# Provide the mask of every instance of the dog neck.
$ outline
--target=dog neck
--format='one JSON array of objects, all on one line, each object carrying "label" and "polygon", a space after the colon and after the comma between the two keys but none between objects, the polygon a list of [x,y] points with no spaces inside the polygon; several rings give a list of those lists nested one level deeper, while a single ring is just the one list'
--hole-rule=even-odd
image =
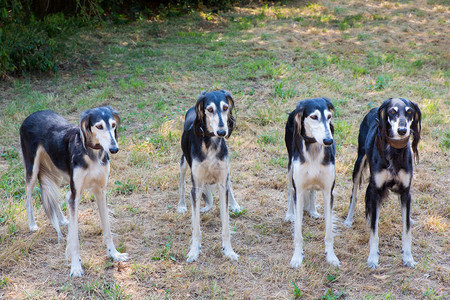
[{"label": "dog neck", "polygon": [[406,147],[409,141],[409,135],[408,137],[401,139],[395,139],[388,137],[387,136],[387,141],[390,146],[396,149],[402,149]]}]

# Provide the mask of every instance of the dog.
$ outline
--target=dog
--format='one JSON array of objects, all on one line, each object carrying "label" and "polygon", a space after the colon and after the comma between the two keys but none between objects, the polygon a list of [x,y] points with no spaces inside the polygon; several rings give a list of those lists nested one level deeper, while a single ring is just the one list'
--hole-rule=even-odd
[{"label": "dog", "polygon": [[371,228],[369,245],[370,249],[367,263],[370,268],[377,268],[379,261],[378,243],[379,245],[378,231],[379,209],[380,205],[390,190],[398,194],[401,205],[403,229],[402,240],[403,264],[413,268],[415,264],[411,251],[411,221],[410,217],[411,201],[410,188],[413,175],[413,156],[411,152],[409,140],[412,135],[412,150],[417,164],[419,160],[418,145],[420,140],[421,124],[421,112],[418,106],[414,102],[401,98],[389,98],[380,107],[370,110],[361,123],[358,140],[358,155],[353,172],[353,187],[349,210],[344,224],[348,227],[352,226],[355,207],[357,200],[357,190],[361,184],[363,171],[369,166],[370,172],[369,184],[366,191],[365,201],[366,205],[366,215]]},{"label": "dog", "polygon": [[187,257],[187,262],[189,263],[197,260],[200,252],[201,244],[200,219],[200,196],[205,199],[206,205],[201,211],[208,211],[212,206],[213,201],[211,192],[212,186],[217,186],[219,193],[220,211],[222,226],[222,249],[226,257],[232,260],[238,260],[238,255],[234,251],[231,245],[229,225],[229,207],[237,213],[242,210],[234,197],[230,178],[228,149],[225,141],[231,134],[235,125],[235,120],[232,113],[234,106],[234,100],[229,92],[221,90],[210,92],[203,92],[199,97],[194,107],[190,108],[186,113],[183,133],[181,141],[182,154],[180,165],[179,201],[177,211],[182,214],[187,211],[185,200],[185,176],[189,165],[191,172],[192,186],[191,195],[191,205],[193,230],[191,247]]},{"label": "dog", "polygon": [[315,191],[319,190],[323,192],[325,225],[325,246],[326,260],[334,266],[340,266],[340,262],[334,253],[333,244],[333,224],[332,220],[333,192],[335,181],[335,154],[336,150],[333,137],[334,129],[332,118],[334,107],[328,98],[316,98],[301,101],[297,104],[296,109],[289,114],[285,130],[285,141],[289,159],[288,168],[288,208],[285,220],[294,222],[294,252],[290,263],[291,267],[296,268],[302,264],[304,254],[303,249],[302,224],[303,210],[307,210],[313,218],[320,217],[316,210],[315,199]]},{"label": "dog", "polygon": [[[61,116],[51,110],[37,111],[26,118],[20,128],[20,139],[25,169],[26,181],[26,205],[30,231],[38,230],[33,214],[32,194],[36,181],[39,180],[43,207],[58,235],[58,243],[62,236],[59,225],[69,225],[66,253],[72,255],[70,276],[78,277],[83,275],[79,250],[78,227],[78,209],[83,190],[91,190],[96,198],[104,234],[103,239],[107,247],[107,255],[116,260],[123,261],[127,259],[128,255],[117,251],[112,240],[106,201],[106,187],[110,169],[109,155],[118,152],[117,131],[120,121],[119,115],[110,106],[88,109],[81,116],[80,126],[73,125]],[[59,188],[63,178],[70,182],[70,191],[66,194],[69,210],[69,221],[64,217],[59,204]]]}]

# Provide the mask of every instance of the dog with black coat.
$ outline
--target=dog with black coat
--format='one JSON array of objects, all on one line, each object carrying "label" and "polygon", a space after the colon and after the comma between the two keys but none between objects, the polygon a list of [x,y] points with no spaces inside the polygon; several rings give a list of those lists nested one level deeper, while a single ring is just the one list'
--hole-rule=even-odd
[{"label": "dog with black coat", "polygon": [[289,115],[285,130],[285,141],[289,157],[288,170],[288,209],[284,220],[294,222],[294,252],[290,264],[295,269],[302,264],[304,254],[303,249],[302,223],[304,210],[308,211],[311,216],[315,218],[319,217],[316,208],[315,199],[317,190],[322,191],[324,204],[325,232],[325,250],[327,262],[337,267],[341,264],[334,252],[333,243],[333,191],[335,183],[335,154],[336,150],[333,137],[334,131],[332,120],[333,106],[328,98],[316,98],[300,101],[295,108]]},{"label": "dog with black coat", "polygon": [[[49,110],[35,112],[26,118],[20,128],[20,139],[25,169],[26,181],[26,207],[31,231],[38,230],[33,214],[32,194],[37,180],[39,180],[42,203],[45,211],[57,233],[59,242],[62,236],[60,225],[69,225],[66,254],[71,256],[71,276],[82,276],[83,272],[79,250],[78,223],[78,207],[84,190],[90,190],[94,195],[98,206],[103,232],[103,239],[107,247],[107,255],[116,260],[123,261],[127,259],[128,255],[117,251],[113,242],[110,228],[106,198],[106,187],[110,170],[109,155],[118,152],[117,131],[120,121],[119,115],[110,106],[88,109],[82,114],[79,126],[74,125],[53,111]],[[66,195],[69,213],[69,222],[64,216],[59,205],[60,191],[60,185],[65,178],[70,184],[70,190]]]},{"label": "dog with black coat", "polygon": [[[185,117],[184,129],[181,141],[181,146],[183,153],[180,163],[180,175],[178,212],[183,213],[187,211],[185,199],[185,176],[189,165],[191,172],[191,178],[192,182],[191,199],[192,223],[193,228],[192,243],[187,258],[187,262],[192,262],[197,260],[200,252],[201,244],[200,219],[200,211],[208,211],[213,205],[211,190],[216,185],[219,192],[220,212],[222,227],[222,249],[226,257],[232,260],[238,260],[238,255],[234,251],[231,245],[229,222],[229,207],[237,213],[242,209],[235,200],[230,179],[228,149],[225,141],[231,134],[235,125],[235,120],[232,113],[234,106],[234,101],[230,93],[221,89],[220,91],[204,92],[199,96],[195,106],[188,110]],[[205,199],[206,206],[200,210],[200,196]]]},{"label": "dog with black coat", "polygon": [[[370,171],[369,183],[365,196],[366,216],[370,225],[369,257],[367,261],[368,267],[375,268],[379,265],[379,246],[378,228],[380,204],[387,197],[389,190],[397,194],[401,205],[403,229],[402,240],[403,264],[412,268],[416,264],[413,258],[411,250],[412,239],[411,234],[411,196],[410,191],[413,174],[413,156],[417,163],[419,159],[418,148],[421,130],[421,112],[417,104],[409,100],[401,98],[389,98],[380,107],[370,110],[361,123],[358,140],[358,155],[353,172],[353,187],[349,210],[344,225],[351,227],[353,222],[354,212],[356,206],[358,189],[361,184],[363,171],[368,167]],[[409,143],[412,136],[412,144]]]}]

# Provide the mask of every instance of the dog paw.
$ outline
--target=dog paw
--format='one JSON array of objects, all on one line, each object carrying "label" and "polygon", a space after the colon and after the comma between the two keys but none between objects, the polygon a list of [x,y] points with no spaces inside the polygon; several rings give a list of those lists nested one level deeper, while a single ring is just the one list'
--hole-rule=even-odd
[{"label": "dog paw", "polygon": [[290,266],[293,268],[297,268],[301,266],[303,259],[303,254],[294,254],[290,262]]},{"label": "dog paw", "polygon": [[115,256],[113,256],[114,261],[127,261],[129,257],[128,254],[129,253],[123,253],[117,252]]},{"label": "dog paw", "polygon": [[347,228],[351,228],[352,226],[353,221],[348,219],[346,219],[343,223],[343,225],[347,227]]},{"label": "dog paw", "polygon": [[29,225],[30,232],[31,231],[33,232],[38,231],[39,227],[35,224],[31,225]]},{"label": "dog paw", "polygon": [[59,220],[59,224],[62,226],[67,226],[69,224],[69,220],[68,222],[67,218],[63,217],[63,218]]},{"label": "dog paw", "polygon": [[239,255],[235,253],[233,249],[224,249],[223,251],[225,256],[229,258],[229,259],[233,261],[237,261],[239,257]]},{"label": "dog paw", "polygon": [[334,253],[328,254],[330,253],[326,253],[326,259],[328,263],[336,267],[340,267],[341,265],[340,261],[339,260],[335,254]]},{"label": "dog paw", "polygon": [[309,211],[309,214],[311,218],[317,219],[321,217],[321,213],[320,215],[317,211]]},{"label": "dog paw", "polygon": [[242,207],[238,205],[234,205],[236,206],[231,206],[231,211],[235,213],[239,213],[242,212]]},{"label": "dog paw", "polygon": [[411,268],[415,268],[416,264],[416,263],[413,258],[411,254],[407,255],[403,255],[403,265],[404,265]]},{"label": "dog paw", "polygon": [[203,212],[201,213],[209,211],[212,207],[212,205],[207,205],[199,210],[201,211],[199,212]]},{"label": "dog paw", "polygon": [[78,259],[76,259],[72,261],[71,269],[70,274],[71,277],[80,277],[84,275],[83,268],[82,270],[81,261]]},{"label": "dog paw", "polygon": [[188,254],[187,257],[186,261],[189,263],[196,261],[198,259],[199,253],[200,251],[198,247],[194,247],[196,248],[191,248],[191,249]]},{"label": "dog paw", "polygon": [[378,257],[370,257],[370,255],[367,261],[367,264],[369,268],[376,269],[378,266]]},{"label": "dog paw", "polygon": [[289,222],[294,223],[295,221],[295,215],[293,214],[286,214],[284,221],[287,222]]},{"label": "dog paw", "polygon": [[178,213],[183,214],[187,211],[187,209],[186,205],[182,206],[178,206],[177,211]]}]

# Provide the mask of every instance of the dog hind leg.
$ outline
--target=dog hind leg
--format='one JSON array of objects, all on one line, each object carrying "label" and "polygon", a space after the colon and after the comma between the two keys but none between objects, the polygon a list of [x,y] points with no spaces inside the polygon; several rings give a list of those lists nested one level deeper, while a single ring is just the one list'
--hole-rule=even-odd
[{"label": "dog hind leg", "polygon": [[307,211],[312,218],[316,219],[320,217],[320,215],[317,211],[316,200],[316,191],[312,190],[308,191],[307,191],[305,195],[304,206],[304,210]]},{"label": "dog hind leg", "polygon": [[187,171],[188,165],[187,163],[184,155],[182,155],[180,163],[180,171],[179,192],[179,204],[178,202],[177,212],[181,214],[186,212],[187,208],[185,200],[185,176]]},{"label": "dog hind leg", "polygon": [[197,260],[200,252],[201,244],[200,218],[200,197],[203,191],[203,186],[197,187],[194,179],[192,179],[193,186],[191,192],[191,200],[192,222],[193,229],[192,236],[192,243],[189,252],[187,256],[187,262],[189,263]]},{"label": "dog hind leg", "polygon": [[366,157],[365,155],[362,157],[358,157],[358,158],[355,164],[353,174],[353,185],[352,192],[348,214],[345,221],[344,220],[344,225],[349,228],[351,227],[353,223],[354,213],[356,207],[357,201],[357,195],[358,189],[361,183],[362,177],[363,172],[366,166]]},{"label": "dog hind leg", "polygon": [[294,192],[292,173],[292,168],[291,168],[288,173],[288,208],[285,217],[285,222],[294,222],[295,220],[295,216],[294,197],[295,197]]},{"label": "dog hind leg", "polygon": [[199,210],[202,212],[206,212],[210,210],[212,208],[213,204],[213,200],[212,191],[211,193],[212,186],[210,185],[205,185],[204,190],[202,194],[202,197],[205,202],[205,206]]},{"label": "dog hind leg", "polygon": [[39,158],[37,155],[33,164],[29,164],[25,163],[26,173],[26,208],[28,217],[29,227],[30,231],[37,231],[38,227],[35,221],[33,210],[33,203],[32,196],[39,172]]},{"label": "dog hind leg", "polygon": [[232,183],[231,182],[230,177],[228,174],[227,184],[227,188],[228,198],[230,201],[230,207],[232,212],[238,213],[242,211],[242,206],[241,208],[235,199],[232,187]]}]

